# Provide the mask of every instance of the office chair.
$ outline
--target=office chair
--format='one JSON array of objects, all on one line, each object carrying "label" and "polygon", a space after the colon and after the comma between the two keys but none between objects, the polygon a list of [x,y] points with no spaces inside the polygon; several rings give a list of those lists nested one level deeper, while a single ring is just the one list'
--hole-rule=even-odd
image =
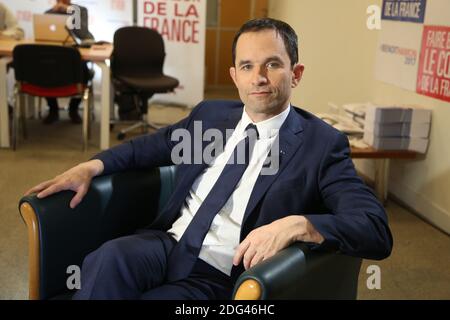
[{"label": "office chair", "polygon": [[148,122],[144,116],[147,112],[148,106],[148,101],[155,93],[164,93],[173,92],[180,82],[177,79],[163,74],[163,68],[165,57],[165,51],[164,42],[160,34],[156,31],[148,28],[132,26],[118,29],[114,35],[114,49],[111,58],[111,68],[112,80],[115,89],[116,97],[121,94],[132,94],[134,98],[134,104],[141,120],[130,127],[120,131],[117,138],[120,140],[125,138],[126,133],[141,127],[146,132],[150,127],[155,128],[159,128],[155,125]]},{"label": "office chair", "polygon": [[21,126],[23,136],[26,137],[26,131],[24,113],[24,96],[27,95],[38,97],[82,97],[84,102],[82,132],[83,150],[87,149],[88,140],[90,136],[90,119],[93,110],[93,92],[92,81],[89,81],[87,85],[83,84],[83,63],[79,51],[74,48],[51,45],[31,44],[25,44],[14,47],[13,56],[16,82],[15,87],[15,97],[16,103],[13,113],[12,138],[12,146],[16,151],[19,126]]},{"label": "office chair", "polygon": [[[112,174],[94,178],[88,192],[83,200],[74,210],[67,205],[75,193],[71,191],[64,191],[40,200],[34,195],[23,197],[19,204],[19,210],[27,226],[29,246],[29,299],[68,299],[75,293],[67,289],[66,283],[69,276],[67,272],[69,266],[81,266],[85,256],[102,245],[106,241],[133,233],[136,229],[144,228],[154,221],[168,201],[175,186],[176,166]],[[237,300],[280,299],[356,299],[358,278],[362,259],[334,253],[322,253],[311,251],[304,243],[295,243],[272,257],[247,270],[239,276],[234,287],[233,298]]]}]

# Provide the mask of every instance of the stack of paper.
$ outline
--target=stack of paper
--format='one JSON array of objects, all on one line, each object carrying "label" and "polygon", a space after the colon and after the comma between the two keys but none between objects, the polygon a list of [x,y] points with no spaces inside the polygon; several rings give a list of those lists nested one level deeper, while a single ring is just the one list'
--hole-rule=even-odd
[{"label": "stack of paper", "polygon": [[370,103],[353,103],[351,104],[347,104],[343,105],[344,114],[347,118],[352,120],[353,122],[361,128],[364,128],[365,123],[365,119],[366,109],[369,104],[370,106]]},{"label": "stack of paper", "polygon": [[364,130],[353,122],[343,116],[327,113],[317,113],[316,116],[323,120],[332,126],[336,129],[348,135],[357,136],[362,137],[364,133]]},{"label": "stack of paper", "polygon": [[387,150],[409,150],[421,153],[425,153],[428,146],[431,123],[431,110],[419,107],[403,106],[386,106],[368,105],[365,112],[364,141],[376,149]]}]

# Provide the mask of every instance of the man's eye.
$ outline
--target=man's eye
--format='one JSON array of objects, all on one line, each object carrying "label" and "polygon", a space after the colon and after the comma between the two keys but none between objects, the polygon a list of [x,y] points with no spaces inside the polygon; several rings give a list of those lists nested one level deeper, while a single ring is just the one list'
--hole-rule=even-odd
[{"label": "man's eye", "polygon": [[269,69],[279,68],[280,66],[280,64],[276,62],[270,62],[272,63],[268,63],[267,66]]},{"label": "man's eye", "polygon": [[251,69],[251,65],[243,65],[241,68],[241,70],[247,71]]}]

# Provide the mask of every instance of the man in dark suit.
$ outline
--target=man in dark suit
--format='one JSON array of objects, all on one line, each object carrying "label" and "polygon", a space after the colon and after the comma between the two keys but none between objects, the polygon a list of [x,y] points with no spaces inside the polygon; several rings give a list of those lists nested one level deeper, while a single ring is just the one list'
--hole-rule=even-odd
[{"label": "man in dark suit", "polygon": [[[82,269],[82,288],[74,296],[78,299],[226,299],[231,297],[233,283],[241,272],[272,256],[296,241],[306,242],[313,250],[331,250],[350,255],[373,259],[383,259],[391,254],[392,239],[384,209],[357,175],[349,155],[347,137],[311,114],[290,105],[292,91],[300,82],[305,67],[298,63],[297,37],[293,29],[284,22],[271,19],[260,19],[247,22],[237,34],[233,46],[233,66],[230,71],[243,102],[207,101],[199,104],[186,119],[153,134],[140,137],[101,153],[93,159],[31,189],[41,198],[62,190],[71,189],[77,193],[69,204],[74,208],[83,198],[93,176],[131,169],[178,164],[176,187],[167,206],[152,227],[137,234],[108,242],[85,258]],[[244,161],[239,161],[239,150],[243,150]],[[207,161],[208,150],[215,156]],[[187,137],[180,145],[180,137]]]},{"label": "man in dark suit", "polygon": [[[47,14],[62,14],[67,15],[73,12],[69,9],[72,5],[74,14],[79,13],[80,17],[78,17],[80,22],[79,28],[75,27],[73,30],[74,35],[81,40],[94,39],[93,35],[88,31],[88,10],[84,7],[72,4],[70,0],[57,0],[56,4],[50,9],[45,12]],[[45,124],[51,124],[59,120],[59,108],[57,98],[46,98],[49,108],[49,112],[42,122]],[[78,112],[79,105],[81,101],[81,98],[71,98],[69,105],[69,116],[73,124],[80,124],[82,120]],[[83,81],[85,85],[92,77],[92,76],[85,62],[83,65]]]}]

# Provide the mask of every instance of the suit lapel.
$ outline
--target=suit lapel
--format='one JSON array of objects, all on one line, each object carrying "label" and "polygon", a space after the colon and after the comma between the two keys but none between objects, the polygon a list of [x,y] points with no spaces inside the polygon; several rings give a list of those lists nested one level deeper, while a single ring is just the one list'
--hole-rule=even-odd
[{"label": "suit lapel", "polygon": [[[178,213],[179,209],[186,198],[195,180],[209,165],[202,160],[202,164],[182,164],[185,172],[174,192],[171,198],[170,206],[166,208],[166,212],[169,212],[172,218],[167,220],[173,221]],[[229,113],[227,118],[223,121],[202,121],[202,136],[205,131],[209,129],[219,129],[223,138],[224,136],[222,150],[228,138],[226,135],[226,129],[235,129],[242,116],[243,108],[237,108]],[[202,153],[207,145],[211,143],[210,141],[203,141],[203,137],[200,137],[202,144]],[[194,137],[195,139],[199,139],[199,137]],[[178,169],[183,171],[183,168]]]},{"label": "suit lapel", "polygon": [[[303,129],[300,117],[295,110],[291,106],[291,110],[284,124],[280,129],[278,141],[279,141],[279,169],[274,175],[259,175],[252,192],[244,214],[242,226],[244,226],[247,219],[272,183],[276,180],[292,158],[295,153],[301,146],[303,142],[302,133]],[[241,228],[241,236],[242,234],[243,228]]]},{"label": "suit lapel", "polygon": [[[236,113],[233,113],[226,121],[216,122],[211,122],[207,121],[203,122],[202,127],[202,133],[209,129],[216,129],[220,130],[223,138],[224,136],[222,149],[223,150],[228,138],[230,138],[226,136],[226,129],[235,129],[236,126],[240,119],[241,113],[236,117]],[[189,190],[194,181],[201,173],[201,172],[207,168],[209,164],[202,161],[202,164],[188,165],[187,166],[185,177],[183,179],[183,185],[182,189],[187,189]],[[211,142],[209,141],[204,141],[202,138],[202,154],[205,149]],[[216,142],[217,144],[221,142]],[[202,158],[203,160],[203,153]]]},{"label": "suit lapel", "polygon": [[[222,144],[221,149],[223,153],[226,144],[231,135],[227,135],[227,130],[234,130],[241,119],[242,115],[243,109],[239,108],[231,111],[230,112],[227,117],[224,121],[204,121],[202,124],[202,129],[203,135],[207,130],[212,129],[219,130],[221,135],[224,138],[220,141],[215,141],[214,145],[217,147],[221,142]],[[205,141],[202,138],[202,156],[203,158],[203,153],[206,148],[212,141]],[[208,164],[203,164],[205,169]],[[217,153],[216,157],[219,155]]]}]

